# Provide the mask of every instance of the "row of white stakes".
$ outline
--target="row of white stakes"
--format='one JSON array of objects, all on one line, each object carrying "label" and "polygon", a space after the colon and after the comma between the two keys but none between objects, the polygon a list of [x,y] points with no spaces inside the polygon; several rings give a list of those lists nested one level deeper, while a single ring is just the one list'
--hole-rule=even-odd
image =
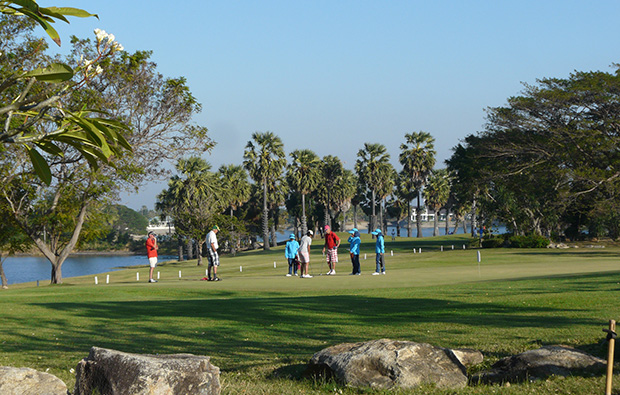
[{"label": "row of white stakes", "polygon": [[[478,258],[478,263],[482,262],[481,261],[481,258],[480,251],[477,252]],[[136,281],[140,281],[140,276],[138,271],[136,274]],[[106,275],[106,284],[109,284],[110,276],[108,275],[110,274]],[[98,277],[96,276],[94,277],[95,285],[98,285]],[[179,279],[183,278],[182,277],[182,272],[183,271],[179,270]],[[275,270],[276,267],[277,269],[277,263],[275,260],[273,264]],[[160,277],[160,273],[158,270],[157,274],[157,278],[159,281]],[[205,275],[208,275],[208,269],[205,269]],[[391,256],[395,255],[394,254],[392,249],[390,252]],[[365,261],[367,259],[367,255],[365,252],[364,257]],[[422,253],[421,248],[419,248],[418,253]],[[244,271],[243,270],[241,265],[240,268],[240,272]],[[416,253],[416,249],[414,247],[413,252]],[[466,249],[465,245],[463,245],[463,249]],[[441,251],[443,251],[443,246],[441,246]],[[454,245],[452,245],[452,249],[454,249]]]}]

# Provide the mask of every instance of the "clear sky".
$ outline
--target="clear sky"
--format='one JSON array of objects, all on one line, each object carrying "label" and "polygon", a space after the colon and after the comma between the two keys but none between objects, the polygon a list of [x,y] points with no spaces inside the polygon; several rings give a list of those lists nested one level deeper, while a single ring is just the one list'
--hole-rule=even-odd
[{"label": "clear sky", "polygon": [[[58,27],[67,48],[70,34],[90,38],[95,27],[114,34],[127,51],[152,50],[160,72],[167,77],[186,76],[190,88],[204,108],[194,121],[207,127],[218,146],[205,158],[216,168],[223,164],[241,164],[244,147],[254,131],[271,131],[282,138],[287,154],[296,149],[310,148],[320,156],[335,155],[343,160],[346,168],[353,169],[357,153],[366,141],[385,144],[398,171],[398,152],[406,132],[427,131],[436,139],[437,167],[441,167],[461,138],[483,129],[486,107],[504,105],[508,97],[521,93],[523,83],[535,83],[538,77],[566,77],[575,70],[611,70],[611,63],[620,62],[620,1],[526,0],[515,1],[285,0],[238,1],[84,0],[40,0],[41,5],[75,6],[99,15],[100,19],[72,20],[71,25]],[[167,186],[164,182],[145,186],[140,194],[123,195],[123,203],[135,209],[154,206],[155,195]]]}]

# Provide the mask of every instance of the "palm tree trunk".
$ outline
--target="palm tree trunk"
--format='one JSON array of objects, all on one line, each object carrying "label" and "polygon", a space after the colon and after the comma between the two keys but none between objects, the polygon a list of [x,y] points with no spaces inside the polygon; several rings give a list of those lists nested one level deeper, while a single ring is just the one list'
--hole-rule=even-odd
[{"label": "palm tree trunk", "polygon": [[445,235],[448,235],[449,231],[449,227],[450,211],[447,207],[445,210]]},{"label": "palm tree trunk", "polygon": [[439,236],[439,210],[434,210],[434,229],[433,236]]},{"label": "palm tree trunk", "polygon": [[369,233],[375,230],[376,226],[376,207],[375,209],[376,204],[375,191],[373,188],[372,193],[372,214],[370,222],[370,226]]},{"label": "palm tree trunk", "polygon": [[411,236],[411,203],[412,202],[408,201],[407,206],[407,216],[408,214],[407,221],[407,237],[410,238]]},{"label": "palm tree trunk", "polygon": [[421,204],[420,193],[422,192],[418,192],[417,201],[416,219],[417,231],[417,236],[415,237],[419,238],[423,237],[422,234],[421,217],[422,219],[421,212]]},{"label": "palm tree trunk", "polygon": [[305,208],[305,194],[302,194],[302,216],[301,220],[302,236],[307,234],[308,229],[307,226],[307,220]]},{"label": "palm tree trunk", "polygon": [[184,260],[183,245],[182,239],[180,236],[177,238],[178,242],[178,261],[182,261]]},{"label": "palm tree trunk", "polygon": [[354,228],[356,228],[356,230],[358,226],[357,221],[357,205],[355,205],[353,206],[354,214]]},{"label": "palm tree trunk", "polygon": [[201,266],[203,265],[202,260],[202,247],[203,243],[201,241],[197,241],[196,244],[197,265],[197,266]]},{"label": "palm tree trunk", "polygon": [[265,178],[263,181],[263,219],[262,223],[263,231],[263,250],[270,250],[269,239],[268,215],[267,202],[267,182]]}]

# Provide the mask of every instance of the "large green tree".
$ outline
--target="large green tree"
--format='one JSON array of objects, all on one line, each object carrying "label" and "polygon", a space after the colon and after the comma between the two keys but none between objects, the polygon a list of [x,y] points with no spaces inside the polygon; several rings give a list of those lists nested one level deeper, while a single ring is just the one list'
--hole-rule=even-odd
[{"label": "large green tree", "polygon": [[269,220],[268,197],[268,190],[269,186],[275,184],[286,164],[286,162],[283,144],[280,138],[271,132],[268,131],[263,133],[258,132],[252,133],[252,138],[247,144],[243,156],[244,162],[244,166],[254,181],[261,186],[263,195],[263,209],[262,224],[263,246],[264,250],[269,250]]},{"label": "large green tree", "polygon": [[[455,150],[451,163],[458,172],[459,182],[469,182],[469,187],[480,190],[480,203],[487,217],[495,216],[517,233],[549,234],[570,230],[578,234],[579,224],[587,226],[602,212],[611,212],[619,195],[620,185],[620,155],[617,148],[620,143],[619,121],[620,117],[620,66],[614,65],[614,72],[574,72],[567,78],[543,78],[533,85],[526,84],[521,95],[508,98],[507,105],[489,109],[485,131],[468,137]],[[468,175],[475,172],[478,176],[474,183]]]},{"label": "large green tree", "polygon": [[414,189],[418,191],[417,198],[416,218],[417,230],[417,237],[422,237],[421,214],[421,194],[428,177],[434,168],[436,151],[434,149],[434,143],[435,139],[427,132],[414,132],[405,134],[405,142],[400,145],[401,152],[399,156],[399,161],[403,167],[403,171],[409,178]]},{"label": "large green tree", "polygon": [[[79,145],[59,134],[41,154],[49,172],[49,181],[39,175],[44,166],[32,160],[33,155],[12,144],[5,145],[2,154],[2,186],[1,195],[10,208],[14,219],[52,265],[52,283],[62,283],[61,265],[78,243],[85,222],[89,215],[94,215],[104,201],[116,197],[120,191],[137,189],[140,184],[163,175],[163,162],[191,152],[202,152],[213,143],[206,137],[207,129],[191,125],[190,119],[200,108],[184,83],[184,79],[165,79],[158,74],[153,63],[148,60],[148,53],[139,52],[133,55],[120,51],[115,51],[93,72],[91,61],[83,65],[85,72],[89,72],[88,84],[74,90],[57,101],[65,114],[77,113],[86,118],[82,121],[76,118],[75,122],[82,122],[92,137],[99,140],[103,150],[109,150],[110,156],[101,155],[84,145]],[[102,46],[110,43],[111,36],[99,32],[96,41],[73,40],[75,47],[68,60],[67,64],[81,64],[97,56]],[[123,146],[105,143],[87,126],[92,123],[97,123],[108,129],[106,125],[129,125],[122,128]],[[111,121],[98,120],[85,113],[83,108],[90,108],[109,114]],[[45,123],[35,123],[28,127],[46,133]],[[15,48],[26,48],[30,45],[15,43]]]}]

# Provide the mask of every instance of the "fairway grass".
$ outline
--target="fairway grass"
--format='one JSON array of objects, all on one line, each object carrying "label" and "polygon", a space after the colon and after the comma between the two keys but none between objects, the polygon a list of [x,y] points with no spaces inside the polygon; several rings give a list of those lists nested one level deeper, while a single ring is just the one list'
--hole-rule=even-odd
[{"label": "fairway grass", "polygon": [[[461,249],[470,239],[462,235],[420,239],[386,240],[386,276],[374,276],[374,250],[371,239],[364,234],[361,254],[362,276],[349,276],[351,264],[342,247],[336,276],[326,276],[327,267],[316,244],[311,251],[311,280],[285,276],[287,269],[282,246],[268,252],[252,251],[221,259],[220,282],[203,282],[206,266],[196,267],[196,261],[170,262],[158,266],[160,282],[148,284],[148,265],[109,273],[111,282],[104,285],[106,274],[98,275],[99,285],[95,285],[93,276],[66,279],[62,286],[39,286],[32,283],[16,285],[0,293],[2,328],[0,332],[0,366],[27,366],[57,375],[73,388],[76,362],[87,356],[91,346],[111,348],[127,352],[157,354],[188,353],[212,356],[212,362],[222,370],[223,393],[271,394],[306,393],[388,393],[369,389],[353,389],[330,382],[319,382],[302,377],[305,365],[314,352],[335,344],[385,338],[425,342],[444,347],[466,347],[482,350],[486,361],[471,372],[486,368],[502,357],[549,344],[566,344],[604,358],[607,347],[602,330],[610,319],[619,319],[618,295],[620,290],[620,249],[521,250],[511,249],[480,250],[481,259],[478,263],[478,250]],[[475,386],[460,390],[444,391],[430,387],[389,393],[437,394],[570,394],[604,393],[604,376],[559,378],[509,386]],[[136,272],[140,272],[140,282],[136,282]]]}]

